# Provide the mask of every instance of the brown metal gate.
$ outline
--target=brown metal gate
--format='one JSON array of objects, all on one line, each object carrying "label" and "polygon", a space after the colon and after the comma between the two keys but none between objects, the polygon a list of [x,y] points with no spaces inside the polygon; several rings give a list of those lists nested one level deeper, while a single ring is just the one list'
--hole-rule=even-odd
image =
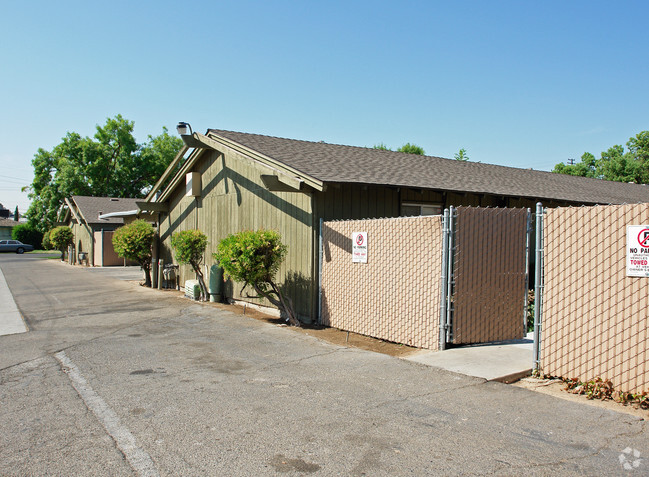
[{"label": "brown metal gate", "polygon": [[453,271],[454,287],[452,299],[451,343],[456,344],[470,344],[522,338],[525,334],[525,311],[527,296],[526,259],[528,218],[529,212],[525,209],[481,208],[471,208],[459,207],[457,211],[454,239],[454,266]]}]

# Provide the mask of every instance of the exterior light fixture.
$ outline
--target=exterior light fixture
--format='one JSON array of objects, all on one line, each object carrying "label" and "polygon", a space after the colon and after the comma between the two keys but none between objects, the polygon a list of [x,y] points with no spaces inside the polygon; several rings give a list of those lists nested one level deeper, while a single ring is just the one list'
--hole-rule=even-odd
[{"label": "exterior light fixture", "polygon": [[195,148],[200,148],[204,146],[198,139],[193,132],[190,124],[186,122],[179,122],[177,126],[177,131],[183,141],[188,147]]},{"label": "exterior light fixture", "polygon": [[193,134],[193,131],[190,124],[186,122],[179,122],[177,126],[177,131],[179,135],[184,136]]}]

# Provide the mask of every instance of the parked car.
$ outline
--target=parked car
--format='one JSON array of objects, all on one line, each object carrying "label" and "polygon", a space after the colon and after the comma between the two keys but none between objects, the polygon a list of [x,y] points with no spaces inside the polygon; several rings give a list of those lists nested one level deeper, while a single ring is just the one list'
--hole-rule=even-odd
[{"label": "parked car", "polygon": [[33,246],[28,244],[24,244],[19,241],[15,240],[0,240],[0,252],[14,252],[20,254],[24,253],[25,251],[29,252],[34,250]]}]

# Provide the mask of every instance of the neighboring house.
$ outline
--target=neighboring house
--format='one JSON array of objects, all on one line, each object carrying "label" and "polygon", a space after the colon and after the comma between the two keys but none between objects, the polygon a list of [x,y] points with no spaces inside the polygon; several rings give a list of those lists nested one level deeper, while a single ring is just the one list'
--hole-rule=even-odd
[{"label": "neighboring house", "polygon": [[6,209],[0,202],[0,219],[7,219],[12,215],[9,209]]},{"label": "neighboring house", "polygon": [[0,240],[12,239],[12,228],[20,223],[12,219],[0,218]]},{"label": "neighboring house", "polygon": [[136,199],[130,198],[120,198],[73,196],[65,201],[65,205],[60,218],[64,224],[72,228],[74,236],[75,261],[79,259],[79,252],[85,252],[87,259],[87,263],[92,266],[124,265],[124,260],[115,254],[112,243],[112,232],[124,224],[124,220],[121,216],[99,217],[103,214],[107,215],[132,211],[137,212]]},{"label": "neighboring house", "polygon": [[[649,202],[649,188],[642,185],[628,184],[522,169],[366,148],[287,139],[220,130],[208,130],[205,136],[197,133],[183,137],[187,145],[182,149],[144,201],[138,201],[140,210],[159,213],[160,256],[167,262],[173,259],[170,244],[171,235],[180,230],[198,228],[208,235],[209,241],[206,257],[207,265],[214,263],[211,256],[219,241],[229,234],[248,229],[268,228],[278,230],[288,248],[287,258],[280,272],[280,280],[302,319],[314,319],[317,315],[317,291],[320,220],[334,220],[439,214],[447,206],[533,207],[540,200],[545,206]],[[240,285],[227,284],[226,297],[262,303],[258,300],[240,296]],[[188,267],[180,267],[181,282],[194,276]],[[389,280],[384,284],[389,294]]]}]

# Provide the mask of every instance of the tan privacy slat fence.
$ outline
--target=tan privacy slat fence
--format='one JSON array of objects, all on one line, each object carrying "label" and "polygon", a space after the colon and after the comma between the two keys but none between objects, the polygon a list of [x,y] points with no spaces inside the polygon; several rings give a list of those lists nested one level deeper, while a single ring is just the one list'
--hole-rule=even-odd
[{"label": "tan privacy slat fence", "polygon": [[495,208],[491,209],[459,207],[457,211],[457,219],[455,225],[455,284],[452,340],[453,344],[465,344],[522,338],[525,334],[524,311],[526,304],[526,250],[528,213],[526,209],[513,209]]},{"label": "tan privacy slat fence", "polygon": [[547,210],[544,219],[544,249],[545,253],[542,336],[541,345],[541,371],[547,374],[578,379],[583,381],[598,377],[611,380],[616,388],[628,392],[639,392],[649,389],[649,277],[626,277],[626,226],[649,224],[649,205],[634,205],[553,209]]},{"label": "tan privacy slat fence", "polygon": [[[430,349],[437,349],[439,338],[438,330],[442,251],[442,226],[440,216],[426,217],[330,222],[323,223],[322,312],[322,321],[325,325],[399,343]],[[368,263],[352,263],[352,232],[368,232]]]}]

